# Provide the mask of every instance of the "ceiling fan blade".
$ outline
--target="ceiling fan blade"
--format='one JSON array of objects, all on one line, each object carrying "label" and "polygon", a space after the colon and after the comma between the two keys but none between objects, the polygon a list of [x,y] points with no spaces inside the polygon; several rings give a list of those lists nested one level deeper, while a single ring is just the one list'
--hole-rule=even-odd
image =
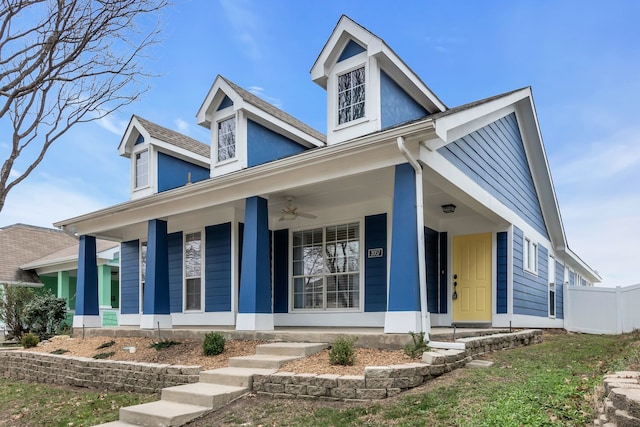
[{"label": "ceiling fan blade", "polygon": [[296,215],[300,217],[312,219],[316,219],[317,217],[317,216],[312,214],[306,213],[304,213],[296,212]]}]

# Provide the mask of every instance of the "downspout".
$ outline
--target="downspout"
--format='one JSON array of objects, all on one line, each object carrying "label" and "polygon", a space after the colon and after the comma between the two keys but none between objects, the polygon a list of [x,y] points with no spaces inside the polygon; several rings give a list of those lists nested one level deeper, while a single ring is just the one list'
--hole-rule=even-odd
[{"label": "downspout", "polygon": [[427,339],[430,331],[430,322],[427,309],[426,280],[425,248],[424,245],[425,238],[424,229],[424,215],[423,196],[422,167],[418,162],[406,148],[404,138],[401,136],[397,138],[397,144],[400,151],[414,169],[415,173],[416,201],[416,218],[417,224],[418,248],[419,285],[421,320],[422,331]]}]

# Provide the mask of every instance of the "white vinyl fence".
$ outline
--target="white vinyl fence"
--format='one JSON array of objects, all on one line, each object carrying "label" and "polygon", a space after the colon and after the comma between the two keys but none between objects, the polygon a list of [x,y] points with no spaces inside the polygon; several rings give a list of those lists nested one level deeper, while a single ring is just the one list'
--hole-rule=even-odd
[{"label": "white vinyl fence", "polygon": [[602,287],[581,287],[564,285],[564,305],[565,329],[569,331],[597,334],[617,334],[630,332],[636,329],[640,329],[640,285],[610,288]]}]

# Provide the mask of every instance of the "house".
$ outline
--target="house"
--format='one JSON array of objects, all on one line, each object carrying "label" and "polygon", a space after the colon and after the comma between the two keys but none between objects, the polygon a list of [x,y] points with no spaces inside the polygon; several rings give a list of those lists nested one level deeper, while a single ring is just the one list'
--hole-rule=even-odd
[{"label": "house", "polygon": [[128,202],[59,222],[54,225],[79,236],[78,297],[74,325],[99,326],[95,255],[97,238],[120,242],[120,324],[148,328],[204,325],[234,327],[239,330],[269,330],[283,326],[378,327],[391,334],[430,330],[431,326],[468,325],[546,327],[563,327],[563,283],[588,285],[600,281],[599,275],[568,248],[530,88],[524,88],[452,108],[447,107],[382,39],[343,15],[311,68],[311,79],[327,91],[327,123],[326,136],[218,75],[196,115],[198,124],[211,131],[209,144],[203,144],[134,116],[118,149],[131,163],[131,198]]},{"label": "house", "polygon": [[[42,290],[46,290],[67,301],[67,307],[70,313],[69,324],[71,324],[76,298],[77,261],[79,244],[77,238],[59,230],[23,224],[15,224],[0,228],[0,283],[12,286],[27,286]],[[97,261],[99,272],[101,296],[100,307],[104,309],[118,308],[118,276],[119,264],[118,260],[119,244],[108,241],[98,240]],[[115,291],[115,298],[111,299],[111,291]],[[115,318],[115,313],[110,318]]]}]

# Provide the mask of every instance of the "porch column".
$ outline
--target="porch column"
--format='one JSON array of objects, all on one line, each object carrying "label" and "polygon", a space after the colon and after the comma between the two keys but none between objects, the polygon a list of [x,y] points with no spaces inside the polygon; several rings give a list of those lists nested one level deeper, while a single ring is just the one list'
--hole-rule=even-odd
[{"label": "porch column", "polygon": [[66,306],[68,310],[70,307],[69,282],[69,271],[59,271],[57,280],[58,284],[57,291],[57,298],[63,298],[66,302]]},{"label": "porch column", "polygon": [[100,327],[101,323],[98,304],[98,281],[96,259],[96,240],[94,236],[82,235],[79,240],[78,272],[76,294],[76,304],[75,313],[73,321],[73,327]]},{"label": "porch column", "polygon": [[112,308],[111,297],[111,267],[107,265],[98,265],[98,280],[99,300],[99,304],[100,308]]},{"label": "porch column", "polygon": [[172,322],[170,312],[169,279],[168,281],[168,247],[167,222],[159,219],[154,219],[149,221],[148,226],[148,234],[146,260],[145,285],[144,289],[143,310],[140,321],[140,325],[141,329],[153,329],[158,327],[163,328],[172,328]]},{"label": "porch column", "polygon": [[419,292],[420,282],[419,278],[418,235],[416,216],[416,195],[415,172],[410,164],[396,165],[395,172],[391,242],[391,252],[387,311],[385,315],[384,333],[406,333],[410,331],[421,331],[420,296]]},{"label": "porch column", "polygon": [[272,310],[270,272],[270,254],[267,199],[255,196],[246,199],[244,231],[242,253],[242,268],[240,280],[239,303],[236,324],[236,330],[274,330],[274,319]]}]

